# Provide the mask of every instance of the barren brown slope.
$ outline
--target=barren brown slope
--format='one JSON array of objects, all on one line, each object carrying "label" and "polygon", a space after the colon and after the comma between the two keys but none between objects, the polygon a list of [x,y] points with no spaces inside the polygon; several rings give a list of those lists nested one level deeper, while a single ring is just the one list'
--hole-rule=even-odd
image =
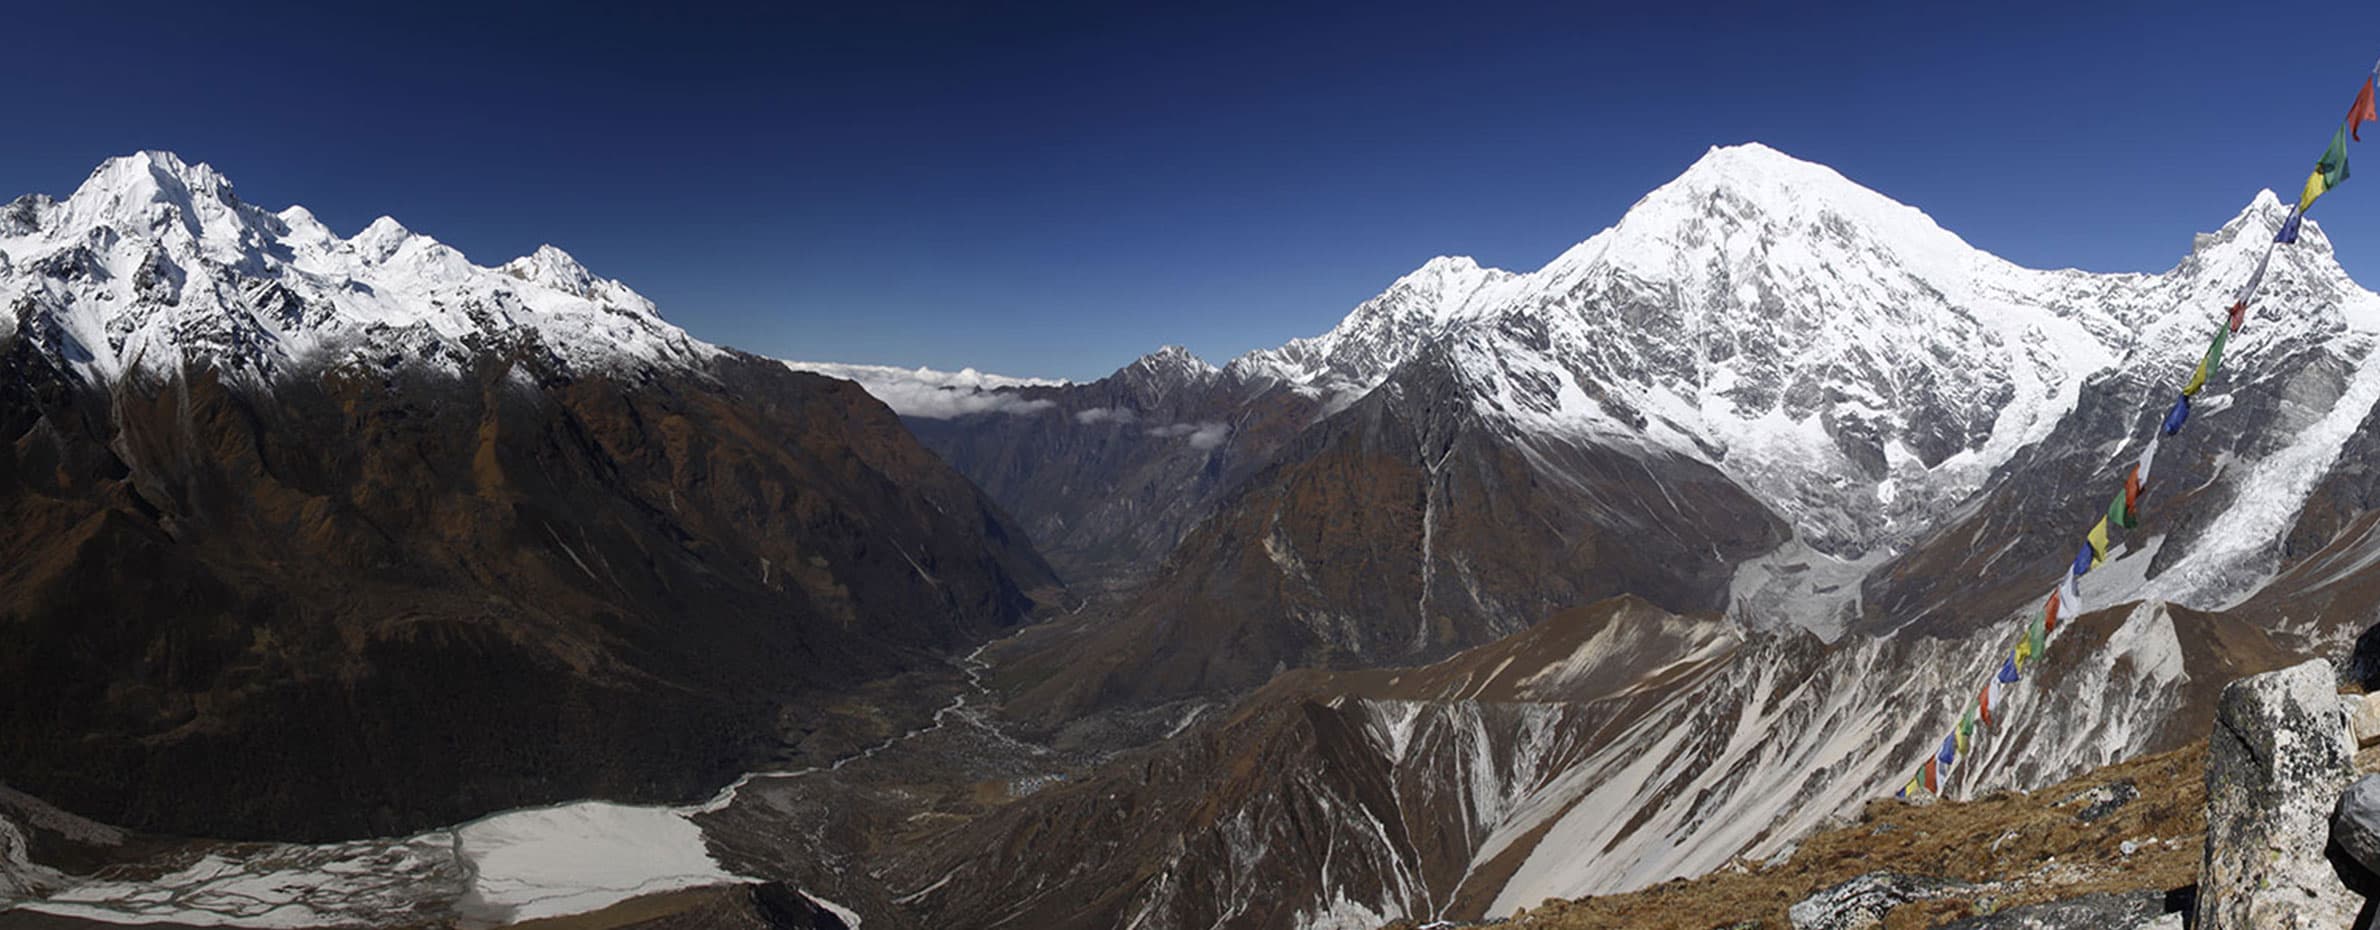
[{"label": "barren brown slope", "polygon": [[1037,712],[1233,693],[1258,686],[1285,668],[1344,669],[1425,663],[1513,634],[1558,611],[1629,593],[1678,613],[1720,609],[1735,563],[1781,542],[1786,529],[1772,513],[1707,464],[1664,453],[1513,434],[1480,417],[1446,354],[1432,351],[1351,407],[1310,429],[1237,489],[1168,557],[1158,576],[1110,620],[1079,625],[1080,635],[1027,637],[1003,659],[1008,676],[1028,684],[1016,706]]},{"label": "barren brown slope", "polygon": [[[1723,927],[1787,928],[1786,908],[1815,892],[1866,873],[1884,871],[1973,883],[1978,887],[1946,899],[1905,904],[1886,915],[1884,928],[1916,930],[1970,915],[2097,892],[2165,892],[2194,884],[2204,835],[2204,741],[2187,747],[2100,770],[2029,794],[2006,792],[1973,801],[1925,805],[1873,801],[1855,822],[1813,835],[1782,863],[1750,864],[1697,879],[1677,880],[1629,894],[1544,903],[1507,924],[1516,930],[1694,930]],[[2138,795],[2106,811],[2093,807],[2125,792],[2106,790],[2121,783]]]},{"label": "barren brown slope", "polygon": [[408,832],[503,808],[568,798],[673,799],[699,795],[822,734],[822,706],[861,682],[923,667],[1021,620],[1053,577],[999,512],[856,386],[733,355],[710,370],[564,376],[533,346],[493,347],[465,379],[352,368],[284,378],[268,390],[226,383],[211,369],[103,387],[82,383],[26,341],[0,346],[0,781],[104,821],[156,832],[306,840]]},{"label": "barren brown slope", "polygon": [[[1495,824],[1474,802],[1488,782],[1534,779],[1596,752],[1669,699],[1691,692],[1733,640],[1709,617],[1676,618],[1636,598],[1616,598],[1563,614],[1503,641],[1422,668],[1341,672],[1308,669],[1289,672],[1174,738],[1121,756],[1065,782],[981,813],[901,851],[878,871],[902,910],[886,919],[904,926],[1098,928],[1125,926],[1275,928],[1296,926],[1335,897],[1422,913],[1494,893],[1497,875],[1472,875],[1471,860]],[[1614,662],[1674,667],[1655,679],[1589,664],[1562,678],[1558,695],[1521,681],[1574,656],[1600,638]],[[1389,734],[1406,708],[1422,716],[1401,738]],[[1507,753],[1523,744],[1547,757],[1518,763]]]}]

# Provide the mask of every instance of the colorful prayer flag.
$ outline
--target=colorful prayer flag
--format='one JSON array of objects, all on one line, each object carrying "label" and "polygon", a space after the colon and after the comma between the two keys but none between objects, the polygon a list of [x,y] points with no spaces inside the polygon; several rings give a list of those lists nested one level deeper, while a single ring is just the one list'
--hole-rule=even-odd
[{"label": "colorful prayer flag", "polygon": [[2334,137],[2310,175],[2302,192],[2297,211],[2302,216],[2319,197],[2343,183],[2349,176],[2347,157],[2348,126],[2343,123],[2334,133]]},{"label": "colorful prayer flag", "polygon": [[2260,288],[2261,281],[2267,269],[2273,250],[2269,245],[2267,250],[2262,254],[2258,265],[2247,282],[2238,293],[2238,302],[2244,307],[2245,303],[2253,297]]},{"label": "colorful prayer flag", "polygon": [[2108,519],[2104,516],[2086,535],[2085,545],[2091,554],[2090,567],[2095,569],[2104,563],[2110,544]]},{"label": "colorful prayer flag", "polygon": [[1929,792],[1939,795],[1941,783],[1941,774],[1938,769],[1937,760],[1933,757],[1929,756],[1922,769],[1923,783],[1925,789]]},{"label": "colorful prayer flag", "polygon": [[1979,692],[1977,704],[1980,714],[1981,721],[1987,726],[1994,725],[1993,693],[1998,680],[1994,679],[1987,682],[1986,686]]},{"label": "colorful prayer flag", "polygon": [[2244,299],[2234,303],[2228,310],[2228,327],[2231,332],[2236,332],[2243,326],[2247,305]]},{"label": "colorful prayer flag", "polygon": [[2070,575],[2064,579],[2058,592],[2063,612],[2070,618],[2078,618],[2086,612],[2085,604],[2079,593],[2075,578]]},{"label": "colorful prayer flag", "polygon": [[2077,576],[2085,574],[2097,565],[2097,561],[2092,547],[2087,540],[2079,550],[2072,565],[2071,574]]},{"label": "colorful prayer flag", "polygon": [[2136,466],[2138,483],[2142,488],[2144,492],[2151,475],[2154,458],[2161,438],[2160,434],[2153,433],[2151,440],[2143,450]]},{"label": "colorful prayer flag", "polygon": [[[2301,192],[2301,199],[2296,206],[2296,216],[2302,216],[2319,197],[2328,191],[2329,186],[2325,172],[2318,166],[2310,175]],[[2288,241],[2295,242],[2294,234]]]},{"label": "colorful prayer flag", "polygon": [[1996,677],[1996,681],[2005,684],[2013,684],[2021,681],[2021,674],[2013,658],[2004,660],[2003,666]]},{"label": "colorful prayer flag", "polygon": [[1968,753],[1975,726],[1975,712],[1974,708],[1969,708],[1962,716],[1956,731],[1958,753],[1964,755]]},{"label": "colorful prayer flag", "polygon": [[2030,625],[2026,642],[2037,657],[2046,657],[2046,630],[2043,622],[2038,618]]},{"label": "colorful prayer flag", "polygon": [[2173,406],[2169,411],[2163,423],[2163,435],[2169,436],[2177,434],[2186,422],[2190,411],[2189,399],[2186,395],[2178,398]]},{"label": "colorful prayer flag", "polygon": [[2298,242],[2303,214],[2302,208],[2293,208],[2275,236],[2274,242],[2281,244],[2294,244]]},{"label": "colorful prayer flag", "polygon": [[2203,387],[2208,379],[2219,366],[2221,358],[2230,330],[2226,327],[2219,327],[2214,339],[2191,378],[2182,391],[2184,396],[2195,396]]},{"label": "colorful prayer flag", "polygon": [[2054,590],[2046,601],[2043,616],[2043,622],[2047,629],[2054,631],[2056,627],[2061,605],[2061,592]]},{"label": "colorful prayer flag", "polygon": [[1917,794],[1922,788],[1922,775],[1913,774],[1911,780],[1901,788],[1896,796],[1906,801]]},{"label": "colorful prayer flag", "polygon": [[2007,697],[2003,682],[1995,677],[1986,683],[1985,698],[1990,703],[1992,720],[2003,720],[2007,717],[2006,704]]},{"label": "colorful prayer flag", "polygon": [[1955,735],[1946,735],[1943,739],[1937,758],[1941,764],[1942,770],[1946,772],[1955,762],[1957,755],[1955,741]]},{"label": "colorful prayer flag", "polygon": [[2013,651],[2012,661],[2020,673],[2025,666],[2034,656],[2033,643],[2031,637],[2028,635],[2020,638]]},{"label": "colorful prayer flag", "polygon": [[2360,123],[2370,120],[2380,120],[2380,110],[2375,110],[2374,89],[2374,78],[2367,76],[2367,81],[2360,90],[2347,117],[2350,136],[2356,141],[2360,141]]},{"label": "colorful prayer flag", "polygon": [[2137,528],[2139,520],[2138,504],[2143,491],[2143,466],[2137,463],[2126,472],[2123,490],[2112,506],[2121,510],[2116,523],[2127,529]]},{"label": "colorful prayer flag", "polygon": [[2325,190],[2334,189],[2343,183],[2349,176],[2347,153],[2347,127],[2343,125],[2334,134],[2334,138],[2317,165],[2316,171],[2323,175]]}]

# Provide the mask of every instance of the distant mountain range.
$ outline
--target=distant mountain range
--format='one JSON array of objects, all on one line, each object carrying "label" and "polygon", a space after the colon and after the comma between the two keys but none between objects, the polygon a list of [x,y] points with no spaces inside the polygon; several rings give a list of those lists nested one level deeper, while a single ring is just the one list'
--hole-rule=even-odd
[{"label": "distant mountain range", "polygon": [[[687,801],[758,770],[706,804],[638,814],[702,836],[717,871],[819,892],[877,927],[1372,928],[1393,919],[1498,916],[1548,897],[1623,890],[1762,857],[1898,786],[1980,686],[2096,519],[2286,211],[2266,192],[2156,275],[2016,267],[1831,169],[1748,144],[1717,149],[1542,269],[1520,274],[1435,258],[1317,336],[1213,365],[1171,346],[1088,383],[764,359],[697,341],[554,248],[491,269],[385,219],[342,240],[303,212],[249,207],[214,171],[157,152],[108,162],[68,199],[20,198],[0,220],[0,738],[0,780],[81,815],[143,831],[286,841],[430,830],[507,807],[584,798]],[[2128,533],[1953,793],[2031,786],[2204,736],[2216,688],[2237,675],[2346,649],[2369,623],[2380,567],[2380,298],[2347,278],[2314,225],[2274,258],[2264,294],[2182,435],[2166,441],[2140,527]],[[72,884],[40,851],[106,858],[39,830],[0,831],[0,880]],[[365,853],[306,846],[305,861],[343,863]]]}]

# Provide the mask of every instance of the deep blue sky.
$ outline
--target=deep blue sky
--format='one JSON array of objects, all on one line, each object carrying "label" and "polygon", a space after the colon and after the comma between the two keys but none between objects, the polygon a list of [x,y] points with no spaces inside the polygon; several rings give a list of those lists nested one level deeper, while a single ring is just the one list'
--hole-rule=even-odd
[{"label": "deep blue sky", "polygon": [[[667,3],[641,8],[311,4],[281,8],[49,3],[11,10],[0,78],[10,90],[0,192],[69,192],[102,157],[152,147],[213,163],[262,205],[305,204],[344,235],[384,212],[491,265],[550,241],[658,300],[665,314],[705,339],[787,357],[1092,378],[1163,342],[1181,342],[1213,360],[1322,330],[1403,272],[1442,252],[1527,271],[1598,230],[1713,145],[1759,139],[1920,207],[1973,243],[2027,265],[2161,271],[2262,187],[2295,190],[2380,49],[2380,7],[2355,2],[2294,11],[2260,4],[1569,3],[1522,7],[1384,2],[1327,6],[1275,3],[977,5],[891,2],[744,13]],[[2380,139],[2362,175],[2317,208],[2351,272],[2380,285]]]}]

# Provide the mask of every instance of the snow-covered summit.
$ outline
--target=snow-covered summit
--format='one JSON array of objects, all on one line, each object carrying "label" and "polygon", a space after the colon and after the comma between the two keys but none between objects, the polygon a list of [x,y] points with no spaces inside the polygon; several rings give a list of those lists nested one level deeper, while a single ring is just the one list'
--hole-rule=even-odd
[{"label": "snow-covered summit", "polygon": [[[2204,329],[2252,272],[2286,209],[2267,191],[2163,275],[2027,269],[1975,248],[1919,210],[1859,185],[1835,170],[1755,144],[1713,148],[1675,179],[1643,197],[1615,224],[1527,274],[1483,268],[1466,258],[1436,258],[1356,308],[1330,332],[1238,358],[1227,370],[1325,392],[1364,392],[1427,351],[1449,353],[1482,415],[1519,433],[1650,444],[1711,461],[1793,520],[1806,543],[1848,557],[1870,552],[1971,491],[2016,450],[2040,438],[2073,408],[2081,386],[2099,372],[2203,348]],[[2372,298],[2340,271],[2312,222],[2300,247],[2277,254],[2267,292],[2292,298],[2269,302],[2266,338],[2348,326]]]},{"label": "snow-covered summit", "polygon": [[271,213],[241,200],[230,181],[206,164],[192,164],[169,152],[150,151],[107,160],[65,201],[32,194],[0,208],[0,306],[0,335],[22,330],[76,368],[106,380],[132,369],[210,365],[242,377],[263,378],[304,363],[412,365],[459,371],[482,351],[529,351],[577,371],[695,363],[719,351],[659,318],[652,303],[617,281],[598,278],[565,253],[549,245],[496,269],[473,264],[458,251],[385,215],[350,237],[339,237],[302,206]]}]

